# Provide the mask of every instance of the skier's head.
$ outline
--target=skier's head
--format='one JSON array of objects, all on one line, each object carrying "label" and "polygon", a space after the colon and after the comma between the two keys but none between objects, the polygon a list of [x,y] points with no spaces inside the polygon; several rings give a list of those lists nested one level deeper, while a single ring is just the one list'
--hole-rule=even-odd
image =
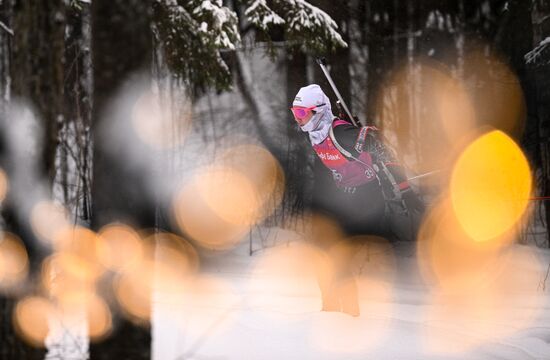
[{"label": "skier's head", "polygon": [[327,117],[323,115],[330,113],[331,117],[332,115],[330,101],[318,84],[311,84],[299,90],[294,100],[291,110],[294,116],[295,121],[299,124],[304,131],[312,131],[319,127],[322,118]]}]

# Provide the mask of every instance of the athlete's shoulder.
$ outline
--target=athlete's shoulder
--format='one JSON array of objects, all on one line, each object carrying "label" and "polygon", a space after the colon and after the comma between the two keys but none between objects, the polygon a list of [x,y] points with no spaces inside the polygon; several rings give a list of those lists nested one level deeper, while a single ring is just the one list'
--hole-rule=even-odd
[{"label": "athlete's shoulder", "polygon": [[333,129],[334,128],[340,127],[350,127],[348,126],[354,127],[354,125],[348,121],[343,119],[337,118],[339,117],[334,117],[332,124]]}]

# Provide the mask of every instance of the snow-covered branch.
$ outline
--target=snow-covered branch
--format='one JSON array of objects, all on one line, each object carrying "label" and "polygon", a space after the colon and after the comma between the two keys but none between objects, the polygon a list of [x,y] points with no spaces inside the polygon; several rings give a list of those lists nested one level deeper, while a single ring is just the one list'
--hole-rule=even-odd
[{"label": "snow-covered branch", "polygon": [[172,26],[172,33],[175,34],[180,30],[189,30],[199,35],[201,41],[206,45],[212,45],[222,49],[233,49],[236,43],[240,42],[240,36],[237,25],[237,17],[235,13],[226,7],[220,5],[218,1],[203,0],[184,1],[185,6],[180,5],[176,0],[157,0],[158,3],[165,8]]},{"label": "snow-covered branch", "polygon": [[202,36],[209,42],[221,49],[234,49],[236,43],[240,42],[240,38],[237,15],[230,9],[221,5],[221,1],[200,0],[202,1],[192,1],[194,7],[192,13],[195,18],[200,22],[199,30]]},{"label": "snow-covered branch", "polygon": [[247,3],[247,7],[245,11],[245,15],[250,22],[258,28],[263,31],[268,31],[269,28],[274,25],[281,25],[285,24],[285,20],[276,13],[267,5],[265,0],[252,0]]},{"label": "snow-covered branch", "polygon": [[338,47],[347,47],[346,43],[338,32],[338,25],[327,13],[303,0],[279,0],[284,16],[288,23],[287,33],[290,39],[298,39],[302,41],[304,49],[310,49],[323,52],[331,50]]},{"label": "snow-covered branch", "polygon": [[[219,89],[229,88],[231,81],[231,74],[221,54],[225,51],[235,51],[241,42],[238,15],[219,0],[154,0],[155,24],[164,55],[164,59],[171,70],[195,89],[203,89],[213,85]],[[338,31],[338,26],[334,20],[323,11],[304,0],[240,0],[245,6],[244,17],[260,31],[266,33],[274,26],[281,26],[285,29],[287,45],[298,44],[306,52],[325,52],[347,46]]]},{"label": "snow-covered branch", "polygon": [[244,2],[246,6],[245,15],[248,21],[254,25],[260,30],[266,32],[274,25],[278,25],[283,26],[287,35],[287,41],[300,43],[302,47],[305,51],[317,51],[324,52],[332,50],[338,47],[346,47],[347,45],[338,32],[338,25],[328,14],[304,0],[276,0],[271,2],[271,9],[265,0],[249,0]]},{"label": "snow-covered branch", "polygon": [[227,88],[231,82],[231,77],[228,68],[220,54],[220,50],[235,50],[236,44],[240,44],[240,35],[238,29],[237,15],[230,9],[221,5],[221,1],[212,0],[198,1],[155,0],[155,19],[167,64],[174,73],[196,88],[204,88],[212,85],[220,89]]}]

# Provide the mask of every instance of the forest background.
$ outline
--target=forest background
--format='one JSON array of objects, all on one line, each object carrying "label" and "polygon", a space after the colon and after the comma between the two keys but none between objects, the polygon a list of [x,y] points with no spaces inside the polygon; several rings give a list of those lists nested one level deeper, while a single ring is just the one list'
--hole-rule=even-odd
[{"label": "forest background", "polygon": [[[449,124],[468,124],[502,130],[522,145],[534,175],[536,196],[550,196],[550,0],[361,1],[297,0],[204,0],[50,0],[0,0],[0,167],[10,186],[2,205],[2,228],[21,237],[29,253],[31,274],[38,274],[49,249],[40,242],[29,221],[33,208],[40,200],[48,199],[55,206],[62,206],[74,223],[96,230],[117,220],[141,228],[173,230],[166,199],[173,195],[174,185],[203,163],[209,163],[221,151],[243,140],[262,145],[277,161],[285,176],[275,208],[258,222],[263,225],[296,227],[311,195],[315,164],[306,140],[293,121],[288,107],[300,86],[317,82],[335,99],[314,58],[324,56],[339,90],[361,122],[379,127],[414,175],[446,167],[443,151],[459,140],[461,128],[451,128],[451,136],[442,136],[441,107],[450,115]],[[92,358],[149,358],[150,332],[123,318],[108,339],[91,345]],[[7,293],[0,302],[2,321],[0,336],[2,359],[43,358],[45,350],[29,346],[17,337],[10,320],[17,299]],[[539,200],[531,202],[533,217],[525,226],[518,241],[541,247],[549,247],[550,202]],[[438,181],[427,178],[418,185],[429,199]],[[146,116],[128,124],[117,120],[131,118],[136,102]]]}]

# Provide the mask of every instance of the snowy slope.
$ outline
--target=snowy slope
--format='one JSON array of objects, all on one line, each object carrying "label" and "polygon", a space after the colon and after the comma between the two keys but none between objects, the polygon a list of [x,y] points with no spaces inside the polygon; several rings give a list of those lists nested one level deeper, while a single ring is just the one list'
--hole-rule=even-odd
[{"label": "snowy slope", "polygon": [[356,257],[362,313],[357,319],[341,313],[320,312],[320,296],[311,259],[314,250],[302,242],[294,241],[248,255],[248,243],[228,252],[206,255],[202,264],[203,272],[184,295],[173,293],[156,294],[153,318],[153,351],[155,360],[188,359],[522,359],[550,359],[550,296],[540,286],[550,259],[549,251],[515,246],[507,260],[506,268],[495,281],[498,286],[489,287],[486,294],[473,293],[455,297],[441,296],[435,287],[428,286],[418,269],[414,245],[404,244],[361,248]]}]

